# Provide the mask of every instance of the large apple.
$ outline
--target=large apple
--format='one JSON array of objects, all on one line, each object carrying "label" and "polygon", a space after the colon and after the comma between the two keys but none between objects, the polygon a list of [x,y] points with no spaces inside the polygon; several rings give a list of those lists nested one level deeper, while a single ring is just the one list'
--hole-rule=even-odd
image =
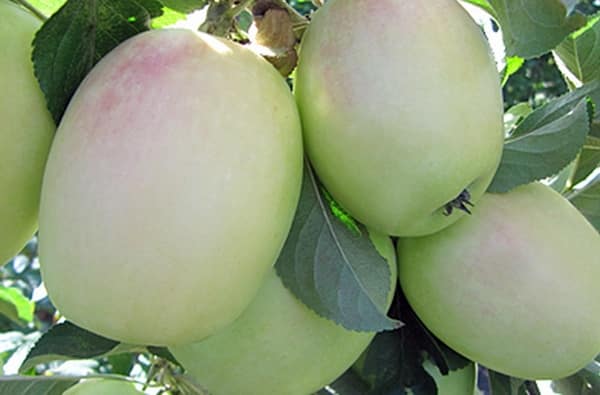
[{"label": "large apple", "polygon": [[163,345],[198,341],[234,320],[251,301],[278,255],[289,230],[300,191],[303,160],[300,124],[293,97],[286,83],[270,64],[238,44],[189,30],[171,29],[142,33],[120,45],[97,64],[78,89],[61,122],[49,156],[42,191],[40,215],[40,255],[42,274],[51,300],[67,319],[93,332],[128,343]]},{"label": "large apple", "polygon": [[469,201],[475,205],[491,181],[500,160],[503,142],[503,106],[498,74],[486,41],[479,29],[456,0],[401,1],[395,0],[330,0],[315,15],[302,43],[295,87],[295,93],[302,120],[306,150],[318,176],[336,200],[356,218],[367,225],[384,233],[399,236],[414,236],[432,233],[452,224],[468,210]]},{"label": "large apple", "polygon": [[[242,316],[231,325],[202,342],[170,348],[175,357],[197,381],[215,395],[252,394],[268,394],[306,395],[314,392],[333,381],[351,366],[369,344],[376,333],[350,331],[316,314],[297,299],[282,283],[273,269],[257,296]],[[379,252],[388,261],[393,286],[389,294],[389,304],[395,291],[395,253],[390,238],[372,233],[371,238]]]},{"label": "large apple", "polygon": [[551,379],[566,376],[580,369],[600,352],[600,289],[597,282],[600,277],[600,235],[568,201],[545,185],[534,183],[519,187],[505,194],[486,194],[470,216],[438,233],[426,237],[401,239],[398,245],[400,283],[412,308],[431,331],[456,351],[492,369],[512,376],[530,379]]},{"label": "large apple", "polygon": [[54,132],[55,126],[46,106],[45,100],[33,73],[33,66],[31,60],[31,42],[41,22],[32,15],[10,1],[0,0],[0,80],[0,88],[3,93],[0,97],[0,191],[0,266],[17,253],[37,229],[38,219],[38,210],[44,167]]},{"label": "large apple", "polygon": [[133,383],[127,381],[121,380],[97,379],[84,379],[79,382],[65,391],[63,395],[143,395],[143,392],[136,389]]}]

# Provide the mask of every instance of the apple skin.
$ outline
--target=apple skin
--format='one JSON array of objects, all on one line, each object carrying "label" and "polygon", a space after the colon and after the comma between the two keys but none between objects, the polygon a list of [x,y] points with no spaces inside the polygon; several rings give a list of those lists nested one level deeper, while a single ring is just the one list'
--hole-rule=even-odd
[{"label": "apple skin", "polygon": [[117,47],[97,64],[78,89],[61,122],[49,156],[42,191],[40,215],[40,258],[42,274],[51,300],[66,318],[82,327],[109,338],[133,344],[167,345],[199,341],[237,318],[253,298],[276,259],[289,230],[299,196],[303,161],[302,140],[299,119],[292,95],[284,80],[266,61],[238,44],[189,30],[166,29],[141,33]]},{"label": "apple skin", "polygon": [[[196,380],[214,395],[255,394],[267,394],[306,395],[316,391],[333,381],[352,365],[372,340],[375,333],[350,331],[325,318],[320,317],[301,302],[285,287],[273,268],[256,297],[246,311],[233,324],[202,342],[169,348],[173,355]],[[396,274],[394,248],[389,237],[371,233],[371,239],[381,255],[387,259],[393,279]],[[388,304],[392,302],[396,281],[392,281],[393,286],[389,294]]]},{"label": "apple skin", "polygon": [[442,375],[436,365],[427,359],[423,362],[423,367],[436,382],[437,390],[437,395],[472,395],[475,393],[476,385],[476,372],[477,368],[475,363],[470,363],[466,366],[464,368],[451,371],[446,375]]},{"label": "apple skin", "polygon": [[295,86],[295,94],[303,124],[305,149],[319,177],[333,197],[353,216],[371,228],[394,236],[420,236],[438,231],[465,215],[459,210],[444,216],[444,206],[467,188],[475,205],[490,183],[500,161],[503,143],[503,106],[499,77],[485,38],[463,8],[454,0],[403,1],[393,0],[331,0],[316,12],[302,42]]},{"label": "apple skin", "polygon": [[398,246],[400,284],[412,308],[430,330],[453,349],[471,359],[501,373],[527,379],[554,379],[569,375],[583,367],[600,352],[600,288],[596,285],[600,274],[600,236],[581,214],[560,195],[545,185],[534,183],[518,187],[505,194],[485,194],[471,216],[438,233],[426,237],[401,239]]},{"label": "apple skin", "polygon": [[0,128],[0,194],[0,266],[6,262],[21,250],[37,229],[39,200],[43,174],[55,127],[44,98],[33,72],[33,66],[31,60],[31,42],[41,22],[32,15],[9,1],[2,0],[0,4],[0,61],[0,85],[4,93],[0,98],[0,117],[2,121]]},{"label": "apple skin", "polygon": [[121,380],[93,379],[85,379],[71,387],[64,392],[64,395],[142,395],[145,393],[136,389],[133,383]]}]

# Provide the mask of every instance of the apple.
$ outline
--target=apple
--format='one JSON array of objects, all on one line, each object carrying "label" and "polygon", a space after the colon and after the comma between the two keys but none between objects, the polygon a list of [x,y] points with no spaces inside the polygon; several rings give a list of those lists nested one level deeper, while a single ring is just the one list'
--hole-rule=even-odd
[{"label": "apple", "polygon": [[0,98],[0,117],[2,121],[0,128],[0,204],[0,266],[18,253],[35,232],[38,224],[38,210],[44,167],[55,129],[55,125],[47,108],[45,100],[34,75],[31,59],[31,42],[41,22],[28,12],[10,1],[0,0],[0,57],[0,86],[4,93]]},{"label": "apple", "polygon": [[476,204],[492,180],[500,160],[503,144],[503,105],[498,73],[483,34],[459,3],[452,0],[404,1],[392,0],[330,0],[316,12],[301,44],[295,89],[295,93],[303,125],[305,149],[319,177],[333,197],[353,216],[368,226],[383,233],[398,236],[419,236],[439,231],[463,216],[470,203]]},{"label": "apple", "polygon": [[137,390],[133,383],[122,380],[98,379],[95,378],[91,379],[86,379],[82,380],[65,391],[63,395],[141,395],[144,393],[138,390]]},{"label": "apple", "polygon": [[485,194],[472,214],[440,232],[426,237],[401,239],[398,244],[399,276],[401,286],[411,306],[422,321],[433,333],[457,352],[498,372],[526,379],[553,379],[570,375],[583,367],[600,352],[600,289],[597,284],[600,273],[600,235],[568,201],[549,187],[538,182],[518,187],[505,194]]},{"label": "apple", "polygon": [[[283,284],[273,268],[256,297],[245,312],[234,323],[210,337],[198,343],[169,348],[171,352],[193,378],[215,395],[244,394],[271,394],[306,395],[314,392],[333,381],[352,365],[372,340],[375,333],[350,331],[325,318],[319,316],[298,300]],[[393,286],[389,294],[389,303],[391,303],[395,288],[395,252],[389,237],[371,233],[370,237],[381,255],[387,259]]]},{"label": "apple", "polygon": [[476,385],[476,366],[474,363],[470,363],[463,368],[451,371],[446,375],[441,374],[437,366],[428,359],[423,362],[423,367],[436,383],[438,395],[472,395],[475,393]]},{"label": "apple", "polygon": [[42,275],[51,301],[67,319],[90,331],[126,343],[160,345],[187,343],[200,340],[236,319],[253,298],[276,259],[289,230],[299,196],[303,162],[302,137],[294,99],[284,79],[262,58],[236,43],[186,29],[164,29],[139,34],[117,47],[97,64],[78,89],[64,114],[49,156],[42,191],[40,214],[40,258]]}]

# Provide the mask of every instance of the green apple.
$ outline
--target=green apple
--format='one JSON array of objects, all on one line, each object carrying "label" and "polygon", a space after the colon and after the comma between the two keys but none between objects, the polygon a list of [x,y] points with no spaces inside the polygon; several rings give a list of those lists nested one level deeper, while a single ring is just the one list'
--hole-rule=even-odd
[{"label": "green apple", "polygon": [[31,42],[41,22],[28,12],[8,0],[0,0],[0,63],[0,83],[3,93],[0,97],[0,117],[2,121],[0,131],[0,266],[16,254],[32,236],[37,228],[40,193],[45,164],[55,128],[53,121],[46,107],[46,103],[33,72],[33,66],[31,60]]},{"label": "green apple", "polygon": [[233,42],[189,30],[165,29],[141,33],[117,47],[97,64],[78,89],[61,121],[49,156],[42,191],[40,214],[40,256],[42,275],[51,300],[66,318],[88,330],[113,339],[136,344],[169,345],[199,341],[237,318],[253,298],[278,255],[289,230],[299,196],[303,162],[302,137],[297,109],[287,84],[271,65],[249,50]]},{"label": "green apple", "polygon": [[122,380],[94,379],[85,379],[76,384],[65,391],[63,395],[142,395],[143,393],[135,388],[133,383]]},{"label": "green apple", "polygon": [[447,216],[447,207],[464,205],[466,200],[476,204],[490,183],[499,163],[503,144],[503,105],[498,73],[482,32],[456,0],[409,1],[387,0],[330,0],[316,13],[303,39],[298,64],[295,93],[302,120],[306,151],[319,177],[333,197],[353,216],[373,229],[395,236],[415,236],[433,233],[454,222],[465,213],[455,209]]},{"label": "green apple", "polygon": [[398,246],[400,284],[412,308],[428,328],[445,343],[470,359],[502,373],[527,379],[552,379],[567,376],[583,367],[600,352],[600,289],[597,282],[600,277],[600,235],[568,201],[550,188],[539,182],[519,187],[505,194],[485,194],[471,216],[436,234],[424,237],[401,239]]},{"label": "green apple", "polygon": [[[352,365],[369,344],[376,333],[350,331],[316,314],[297,299],[283,284],[273,268],[256,297],[242,316],[231,325],[202,342],[170,348],[173,355],[196,380],[214,395],[255,394],[259,395],[268,394],[306,395],[314,392],[333,381]],[[394,249],[390,239],[386,236],[371,234],[371,238],[379,252],[388,261],[392,282],[396,273]],[[395,286],[389,292],[389,304],[394,292]]]},{"label": "green apple", "polygon": [[476,385],[476,366],[474,363],[470,363],[461,369],[451,371],[446,375],[442,375],[437,366],[428,359],[423,362],[423,367],[436,382],[437,390],[437,395],[472,395],[475,393]]}]

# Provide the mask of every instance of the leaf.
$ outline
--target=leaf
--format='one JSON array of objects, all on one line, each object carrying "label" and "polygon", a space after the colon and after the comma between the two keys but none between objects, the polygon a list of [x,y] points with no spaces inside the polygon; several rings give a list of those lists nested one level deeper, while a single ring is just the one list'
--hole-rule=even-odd
[{"label": "leaf", "polygon": [[67,0],[28,0],[29,4],[46,16],[50,16],[56,12]]},{"label": "leaf", "polygon": [[127,38],[149,29],[149,23],[152,18],[162,14],[162,4],[155,0],[122,0],[117,2],[110,0],[70,0],[48,20],[37,33],[34,39],[33,59],[35,74],[45,95],[48,107],[56,123],[58,124],[70,99],[81,82],[90,70],[102,57]]},{"label": "leaf", "polygon": [[510,77],[521,69],[525,62],[524,58],[516,56],[506,57],[506,65],[503,71],[502,86],[504,86]]},{"label": "leaf", "polygon": [[390,289],[390,270],[386,261],[378,252],[371,241],[365,228],[361,225],[355,229],[348,226],[334,215],[320,192],[319,185],[310,167],[306,164],[305,169],[301,196],[292,227],[275,266],[282,281],[299,299],[320,316],[333,320],[348,329],[360,331],[380,331],[399,327],[401,323],[386,316],[386,303]]},{"label": "leaf", "polygon": [[477,6],[495,18],[495,12],[488,1],[489,0],[463,0],[464,2],[472,4]]},{"label": "leaf", "polygon": [[203,8],[207,5],[208,1],[206,0],[160,0],[163,5],[167,7],[180,13],[187,14],[199,9]]},{"label": "leaf", "polygon": [[0,286],[0,313],[19,325],[30,323],[33,321],[34,309],[35,308],[34,303],[25,297],[19,289]]},{"label": "leaf", "polygon": [[505,143],[500,165],[488,190],[492,192],[505,192],[517,186],[557,174],[574,159],[584,143],[589,130],[588,104],[586,98],[581,99],[573,108],[569,94],[555,101],[556,106],[545,106],[535,111],[519,125],[515,131]]},{"label": "leaf", "polygon": [[553,49],[570,33],[585,25],[586,21],[585,15],[577,14],[567,15],[567,10],[564,4],[559,0],[489,0],[497,20],[501,27],[506,48],[507,56],[519,56],[527,59],[539,56]]},{"label": "leaf", "polygon": [[600,23],[598,23],[600,16],[596,16],[589,21],[586,26],[570,35],[554,49],[554,56],[557,57],[557,64],[567,79],[576,86],[600,78]]},{"label": "leaf", "polygon": [[528,102],[521,102],[516,104],[507,110],[504,115],[504,129],[506,135],[511,135],[521,121],[529,115],[533,110]]},{"label": "leaf", "polygon": [[586,178],[597,168],[600,163],[600,138],[588,136],[581,152],[576,162],[576,169],[572,179],[572,184],[575,185],[582,181]]},{"label": "leaf", "polygon": [[0,377],[0,394],[39,395],[62,395],[64,391],[78,382],[80,378],[78,377],[59,377],[61,376],[48,377],[36,376],[38,377],[24,376],[6,376],[4,377]]},{"label": "leaf", "polygon": [[116,348],[120,343],[95,334],[79,327],[69,322],[65,322],[54,326],[45,332],[28,354],[19,371],[22,372],[34,367],[38,364],[56,360],[83,359],[94,358],[108,353]]},{"label": "leaf", "polygon": [[580,211],[596,229],[600,232],[600,174],[598,174],[593,181],[588,184],[588,186],[578,191],[573,195],[569,199],[574,206],[580,210]]}]

